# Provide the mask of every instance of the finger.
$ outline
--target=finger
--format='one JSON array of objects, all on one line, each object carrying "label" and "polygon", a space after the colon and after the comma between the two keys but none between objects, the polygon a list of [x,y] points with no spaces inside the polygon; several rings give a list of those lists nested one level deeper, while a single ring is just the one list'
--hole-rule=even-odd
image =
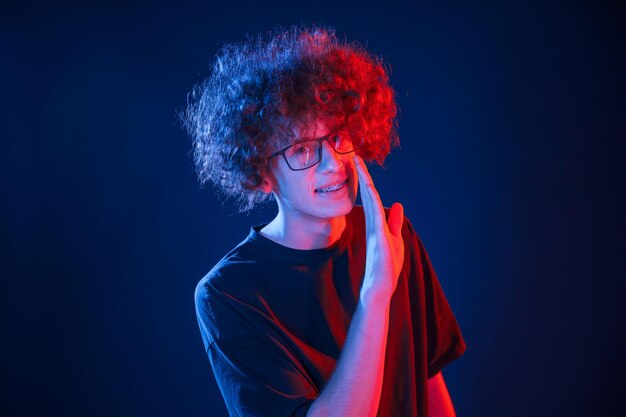
[{"label": "finger", "polygon": [[373,228],[372,230],[378,230],[385,227],[386,225],[384,214],[384,209],[378,193],[375,187],[372,179],[362,158],[355,155],[353,159],[354,159],[359,178],[359,188],[366,217],[366,225],[369,221]]},{"label": "finger", "polygon": [[379,194],[375,187],[371,176],[363,159],[359,156],[355,156],[355,163],[359,177],[359,189],[360,189],[364,207],[370,213],[368,213],[377,225],[383,225],[385,216],[384,209]]},{"label": "finger", "polygon": [[404,217],[404,211],[403,207],[401,203],[395,202],[390,209],[389,217],[387,221],[390,233],[395,236],[401,236],[401,231],[403,223]]}]

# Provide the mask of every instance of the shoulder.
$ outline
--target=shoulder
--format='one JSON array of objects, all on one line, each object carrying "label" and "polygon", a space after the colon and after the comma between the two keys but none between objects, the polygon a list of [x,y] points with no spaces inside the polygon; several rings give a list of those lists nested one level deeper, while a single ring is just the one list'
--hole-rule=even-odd
[{"label": "shoulder", "polygon": [[206,302],[213,292],[215,287],[212,285],[217,282],[219,286],[219,281],[223,279],[223,260],[220,260],[214,267],[199,280],[196,286],[195,291],[195,297],[196,305]]},{"label": "shoulder", "polygon": [[196,303],[202,300],[206,300],[211,294],[220,289],[227,289],[240,277],[244,277],[248,275],[246,269],[251,269],[251,266],[256,263],[250,255],[250,251],[248,239],[244,239],[220,259],[198,282],[195,289],[195,295]]},{"label": "shoulder", "polygon": [[233,337],[252,332],[247,326],[243,317],[251,312],[246,306],[252,305],[255,285],[253,283],[257,274],[247,261],[236,258],[226,257],[221,260],[204,276],[198,282],[195,288],[194,298],[196,313],[207,346],[215,340],[226,337]]},{"label": "shoulder", "polygon": [[258,269],[258,263],[255,259],[250,259],[244,256],[237,250],[233,250],[217,262],[198,282],[195,289],[196,301],[205,300],[216,292],[231,292],[236,288],[240,288],[245,287],[245,281],[252,277]]}]

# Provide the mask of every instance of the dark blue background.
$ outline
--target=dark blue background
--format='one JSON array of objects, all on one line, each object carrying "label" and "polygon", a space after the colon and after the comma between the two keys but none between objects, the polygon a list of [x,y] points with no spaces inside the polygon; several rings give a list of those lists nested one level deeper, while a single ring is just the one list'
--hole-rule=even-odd
[{"label": "dark blue background", "polygon": [[271,206],[245,217],[198,186],[189,154],[190,143],[176,119],[176,110],[185,104],[187,92],[206,75],[218,47],[281,24],[321,22],[335,26],[340,35],[362,43],[392,66],[391,81],[399,94],[401,147],[387,159],[387,169],[371,168],[385,206],[400,200],[424,242],[469,345],[466,355],[443,371],[459,416],[604,416],[624,398],[618,384],[625,372],[625,253],[624,142],[626,137],[622,5],[591,1],[549,2],[418,3],[342,4],[338,2],[211,2],[111,1],[98,3],[66,4],[4,3],[0,30],[2,113],[0,176],[2,362],[0,395],[2,416],[227,416],[197,329],[193,300],[195,283],[256,224],[271,219],[275,209]]}]

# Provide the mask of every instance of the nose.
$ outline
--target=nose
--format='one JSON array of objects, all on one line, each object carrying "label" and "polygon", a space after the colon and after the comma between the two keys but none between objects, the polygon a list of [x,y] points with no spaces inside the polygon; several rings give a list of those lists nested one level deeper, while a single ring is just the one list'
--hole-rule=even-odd
[{"label": "nose", "polygon": [[342,167],[343,163],[342,159],[340,154],[336,153],[335,151],[327,140],[322,141],[322,147],[321,152],[322,152],[320,164],[320,169],[325,170],[333,171]]}]

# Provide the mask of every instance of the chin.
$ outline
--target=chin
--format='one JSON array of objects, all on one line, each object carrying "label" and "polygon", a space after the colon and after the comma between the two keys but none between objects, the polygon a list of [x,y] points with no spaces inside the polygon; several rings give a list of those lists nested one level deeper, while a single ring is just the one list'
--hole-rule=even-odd
[{"label": "chin", "polygon": [[352,210],[355,204],[354,200],[350,198],[346,198],[339,201],[334,202],[334,204],[329,204],[316,211],[319,213],[319,217],[330,218],[340,217],[349,214]]}]

